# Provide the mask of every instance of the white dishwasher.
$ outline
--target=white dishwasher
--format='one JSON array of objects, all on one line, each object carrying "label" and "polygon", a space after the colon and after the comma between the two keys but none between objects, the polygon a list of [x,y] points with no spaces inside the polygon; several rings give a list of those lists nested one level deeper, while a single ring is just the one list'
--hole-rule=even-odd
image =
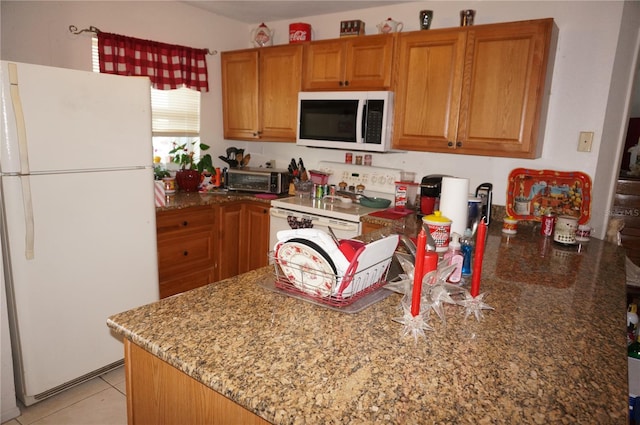
[{"label": "white dishwasher", "polygon": [[358,221],[348,221],[315,214],[298,211],[272,206],[270,210],[270,248],[273,249],[277,241],[277,232],[283,230],[287,230],[299,228],[310,228],[319,229],[328,232],[329,225],[339,239],[351,239],[361,234],[361,224],[358,217]]}]

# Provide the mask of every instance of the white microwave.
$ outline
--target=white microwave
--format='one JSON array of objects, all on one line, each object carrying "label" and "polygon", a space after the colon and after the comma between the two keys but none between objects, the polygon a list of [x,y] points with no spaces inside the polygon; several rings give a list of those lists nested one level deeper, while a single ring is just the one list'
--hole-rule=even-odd
[{"label": "white microwave", "polygon": [[379,152],[391,151],[391,146],[393,123],[393,92],[387,91],[341,91],[337,92],[299,92],[298,99],[297,145],[315,147],[351,150]]}]

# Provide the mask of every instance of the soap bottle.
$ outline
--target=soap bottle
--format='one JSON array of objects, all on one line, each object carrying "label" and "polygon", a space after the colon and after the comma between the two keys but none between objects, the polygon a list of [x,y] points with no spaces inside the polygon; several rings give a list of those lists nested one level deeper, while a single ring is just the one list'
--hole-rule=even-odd
[{"label": "soap bottle", "polygon": [[460,283],[462,274],[463,258],[463,254],[461,248],[460,238],[460,234],[453,232],[452,235],[452,239],[449,245],[448,251],[444,254],[444,258],[446,262],[446,264],[451,265],[455,264],[456,266],[449,276],[447,282],[456,284]]},{"label": "soap bottle", "polygon": [[472,260],[474,244],[472,233],[471,229],[467,228],[464,233],[463,237],[461,240],[461,248],[463,256],[463,263],[461,272],[463,277],[469,277],[472,273]]}]

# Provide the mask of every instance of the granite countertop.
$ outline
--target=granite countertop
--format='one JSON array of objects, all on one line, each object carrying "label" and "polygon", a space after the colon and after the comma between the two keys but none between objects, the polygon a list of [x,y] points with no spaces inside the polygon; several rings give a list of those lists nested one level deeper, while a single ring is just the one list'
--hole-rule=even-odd
[{"label": "granite countertop", "polygon": [[595,239],[578,247],[563,247],[539,236],[535,228],[526,229],[511,237],[502,236],[497,222],[490,228],[483,268],[481,292],[495,311],[485,311],[484,319],[478,323],[473,316],[465,319],[461,306],[446,305],[447,322],[444,326],[435,315],[429,320],[434,329],[417,341],[402,334],[402,326],[391,319],[399,316],[400,294],[394,294],[358,313],[337,312],[270,291],[258,283],[274,279],[270,266],[112,316],[107,323],[114,331],[202,383],[275,424],[330,423],[386,423],[407,424],[430,423],[505,423],[509,424],[590,423],[626,424],[628,404],[627,365],[625,330],[625,257],[621,247]]},{"label": "granite countertop", "polygon": [[[186,192],[178,190],[175,194],[165,196],[166,205],[158,207],[156,207],[156,212],[194,207],[211,205],[235,201],[255,201],[264,203],[270,205],[271,200],[267,198],[262,198],[253,193],[247,192],[225,191],[203,193],[197,192]],[[291,195],[280,195],[281,198],[288,197]]]}]

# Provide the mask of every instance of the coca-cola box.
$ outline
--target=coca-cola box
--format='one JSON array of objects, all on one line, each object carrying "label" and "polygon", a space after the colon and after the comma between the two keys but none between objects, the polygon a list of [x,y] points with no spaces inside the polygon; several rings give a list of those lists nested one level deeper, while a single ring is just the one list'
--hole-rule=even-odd
[{"label": "coca-cola box", "polygon": [[306,23],[293,23],[289,25],[289,43],[299,43],[309,41],[311,41],[311,25]]},{"label": "coca-cola box", "polygon": [[340,37],[365,35],[365,23],[360,20],[350,20],[348,21],[341,21],[340,28]]}]

